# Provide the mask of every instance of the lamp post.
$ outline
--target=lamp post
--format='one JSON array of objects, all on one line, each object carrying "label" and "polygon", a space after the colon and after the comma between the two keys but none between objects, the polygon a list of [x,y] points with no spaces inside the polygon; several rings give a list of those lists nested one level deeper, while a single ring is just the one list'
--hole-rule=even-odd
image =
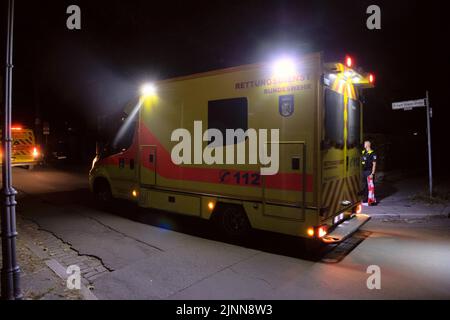
[{"label": "lamp post", "polygon": [[1,211],[1,229],[2,251],[1,290],[1,295],[2,299],[11,300],[22,299],[22,295],[20,287],[20,269],[16,260],[16,239],[17,235],[16,228],[16,211],[15,213],[16,202],[15,198],[16,192],[12,186],[11,157],[11,144],[12,140],[11,129],[12,78],[13,46],[14,2],[14,0],[8,0],[7,38],[6,49],[6,67],[4,103],[2,133],[2,147],[3,151],[2,168]]}]

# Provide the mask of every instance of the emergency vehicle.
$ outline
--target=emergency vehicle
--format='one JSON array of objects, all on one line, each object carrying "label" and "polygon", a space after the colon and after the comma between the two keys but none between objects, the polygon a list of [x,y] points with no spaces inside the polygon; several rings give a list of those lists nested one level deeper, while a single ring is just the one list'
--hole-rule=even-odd
[{"label": "emergency vehicle", "polygon": [[[373,87],[374,76],[354,68],[352,57],[347,57],[343,62],[325,63],[320,52],[292,59],[284,58],[277,62],[248,65],[160,81],[146,87],[143,93],[120,114],[105,121],[113,135],[101,144],[90,173],[90,186],[99,201],[109,201],[112,197],[135,201],[139,206],[215,220],[231,238],[245,235],[252,228],[319,240],[328,243],[336,243],[344,240],[371,218],[361,212],[362,208],[358,195],[360,187],[360,163],[363,107],[359,98],[361,90]],[[279,147],[279,171],[276,175],[264,176],[260,174],[261,165],[239,164],[173,164],[171,152],[178,142],[172,141],[172,133],[180,127],[195,135],[195,121],[202,121],[204,127],[219,129],[279,129],[279,141],[268,143]],[[249,138],[234,144],[245,144],[248,150]],[[202,149],[207,148],[210,142],[203,142]],[[196,148],[192,143],[192,155]]]},{"label": "emergency vehicle", "polygon": [[[25,167],[31,170],[40,162],[41,156],[39,148],[36,144],[35,140],[35,136],[33,130],[25,128],[21,126],[14,126],[11,128],[12,138],[12,166],[16,167],[19,166]],[[0,164],[2,161],[3,157],[0,158]],[[1,136],[1,130],[0,132],[0,138]]]}]

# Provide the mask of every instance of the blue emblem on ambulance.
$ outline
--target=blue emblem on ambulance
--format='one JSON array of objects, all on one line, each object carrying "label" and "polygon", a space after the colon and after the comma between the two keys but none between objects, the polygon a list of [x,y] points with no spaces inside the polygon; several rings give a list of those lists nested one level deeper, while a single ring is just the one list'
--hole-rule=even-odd
[{"label": "blue emblem on ambulance", "polygon": [[294,95],[286,95],[284,96],[280,96],[279,99],[279,110],[280,114],[284,117],[288,117],[293,115],[292,114],[294,113]]}]

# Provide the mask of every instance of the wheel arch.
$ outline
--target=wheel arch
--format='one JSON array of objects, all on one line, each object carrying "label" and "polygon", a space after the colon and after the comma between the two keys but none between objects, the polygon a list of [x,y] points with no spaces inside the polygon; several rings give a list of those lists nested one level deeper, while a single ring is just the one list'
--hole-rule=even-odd
[{"label": "wheel arch", "polygon": [[112,192],[111,184],[109,180],[109,179],[104,176],[97,176],[93,178],[92,185],[92,190],[95,194],[98,191],[100,186],[107,185],[110,189]]}]

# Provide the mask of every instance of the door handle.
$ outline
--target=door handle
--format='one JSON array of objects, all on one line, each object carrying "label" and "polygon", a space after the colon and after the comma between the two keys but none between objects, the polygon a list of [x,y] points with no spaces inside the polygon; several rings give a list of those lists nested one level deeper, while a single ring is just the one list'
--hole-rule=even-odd
[{"label": "door handle", "polygon": [[292,170],[300,170],[300,158],[298,157],[293,157],[292,160]]}]

